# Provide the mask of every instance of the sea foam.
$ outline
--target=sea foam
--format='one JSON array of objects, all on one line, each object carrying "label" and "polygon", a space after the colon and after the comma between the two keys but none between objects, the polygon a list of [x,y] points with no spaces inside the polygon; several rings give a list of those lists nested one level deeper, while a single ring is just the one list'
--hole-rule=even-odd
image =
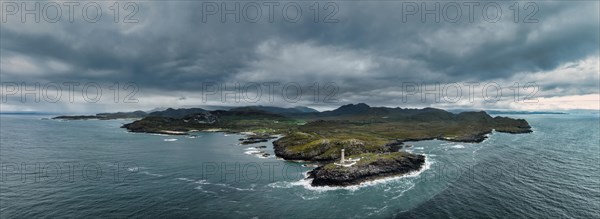
[{"label": "sea foam", "polygon": [[307,177],[309,171],[304,172],[304,178],[300,180],[291,182],[276,182],[268,184],[269,187],[276,188],[290,188],[298,186],[301,186],[308,190],[319,192],[323,192],[337,190],[343,190],[356,191],[362,188],[368,187],[380,184],[384,184],[406,178],[411,178],[419,176],[420,174],[429,169],[434,161],[431,160],[428,155],[425,154],[426,158],[423,167],[419,170],[415,171],[399,176],[392,177],[372,180],[361,183],[357,185],[348,186],[344,187],[330,186],[312,186],[311,184],[313,179],[308,179]]},{"label": "sea foam", "polygon": [[461,144],[457,144],[459,145],[454,145],[449,148],[452,148],[457,149],[461,149],[465,148],[465,146]]}]

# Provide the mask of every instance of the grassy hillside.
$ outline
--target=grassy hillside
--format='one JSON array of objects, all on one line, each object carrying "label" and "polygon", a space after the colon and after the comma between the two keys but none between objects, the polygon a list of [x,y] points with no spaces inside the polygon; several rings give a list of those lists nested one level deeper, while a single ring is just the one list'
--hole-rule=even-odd
[{"label": "grassy hillside", "polygon": [[339,158],[339,152],[343,147],[348,155],[367,153],[379,153],[396,151],[398,145],[405,141],[432,139],[466,142],[482,142],[492,130],[511,133],[525,133],[530,132],[530,128],[526,120],[503,117],[492,117],[484,112],[466,112],[455,114],[439,109],[432,108],[418,109],[410,109],[375,107],[370,107],[365,104],[349,104],[332,111],[317,113],[312,112],[303,114],[285,115],[263,111],[256,108],[239,108],[228,111],[203,111],[180,117],[150,116],[123,126],[133,132],[143,132],[173,134],[182,134],[194,130],[215,130],[231,132],[252,132],[266,135],[283,134],[283,137],[274,142],[275,151],[277,155],[286,159],[331,161]]}]

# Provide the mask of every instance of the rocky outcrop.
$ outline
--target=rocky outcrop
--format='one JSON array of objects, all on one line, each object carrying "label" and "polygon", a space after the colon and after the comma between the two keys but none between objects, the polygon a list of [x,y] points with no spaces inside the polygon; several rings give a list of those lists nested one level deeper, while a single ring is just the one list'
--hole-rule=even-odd
[{"label": "rocky outcrop", "polygon": [[508,117],[504,117],[498,116],[493,118],[496,125],[495,130],[499,132],[510,133],[515,134],[526,133],[530,133],[532,132],[531,127],[526,120],[522,119],[513,119]]},{"label": "rocky outcrop", "polygon": [[363,182],[386,177],[399,176],[419,170],[425,165],[425,156],[403,152],[392,152],[394,153],[374,154],[363,154],[350,157],[353,158],[361,158],[357,163],[349,167],[339,166],[333,163],[318,167],[309,172],[309,178],[312,178],[311,186],[347,186],[359,184]]},{"label": "rocky outcrop", "polygon": [[269,141],[269,140],[277,138],[277,136],[267,135],[253,134],[255,135],[250,135],[245,138],[242,138],[238,140],[242,142],[239,144],[245,145],[249,144],[253,144],[265,142]]}]

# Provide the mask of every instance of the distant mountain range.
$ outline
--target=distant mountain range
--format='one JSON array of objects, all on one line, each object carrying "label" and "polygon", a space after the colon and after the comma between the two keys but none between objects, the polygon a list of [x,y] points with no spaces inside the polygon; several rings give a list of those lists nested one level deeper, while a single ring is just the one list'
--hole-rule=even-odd
[{"label": "distant mountain range", "polygon": [[[463,112],[472,112],[472,109],[459,109],[445,110],[434,108],[425,108],[421,109],[411,108],[406,108],[372,107],[364,103],[350,104],[341,106],[336,109],[327,111],[320,112],[312,108],[301,106],[287,108],[271,106],[260,106],[228,107],[217,107],[211,106],[212,110],[201,108],[181,108],[177,109],[171,108],[156,108],[147,112],[141,111],[109,113],[101,113],[94,115],[60,116],[56,119],[113,119],[136,118],[142,118],[148,116],[156,116],[174,118],[182,118],[191,114],[208,112],[218,110],[242,112],[257,112],[259,111],[274,114],[297,117],[314,117],[325,118],[352,119],[370,117],[384,117],[391,118],[412,117],[418,119],[420,114],[427,113],[427,118],[435,117],[443,119],[452,117],[456,114]],[[542,111],[522,111],[500,110],[484,110],[489,114],[569,114],[564,112]],[[591,113],[598,113],[591,110],[579,110],[572,113],[582,112]],[[28,112],[26,113],[15,113],[18,114],[43,114],[45,113]]]},{"label": "distant mountain range", "polygon": [[[101,113],[93,115],[89,115],[59,116],[54,119],[80,120],[81,119],[115,119],[138,118],[143,118],[149,116],[175,118],[179,119],[191,114],[202,113],[212,111],[201,108],[181,108],[177,109],[169,108],[164,109],[156,108],[148,112],[140,111],[127,112],[107,113]],[[313,113],[320,113],[317,110],[307,107],[300,106],[291,108],[287,108],[268,106],[246,106],[244,107],[233,107],[226,110],[221,110],[221,111],[244,112],[263,112],[282,115],[295,115]]]},{"label": "distant mountain range", "polygon": [[[298,115],[307,114],[325,116],[332,116],[365,114],[380,114],[382,115],[399,110],[407,113],[410,111],[416,112],[417,108],[402,108],[398,107],[394,108],[386,107],[372,107],[364,103],[350,104],[344,105],[336,109],[320,112],[312,108],[303,106],[299,106],[287,108],[271,106],[245,106],[241,107],[227,106],[213,106],[213,105],[198,107],[180,108],[176,109],[163,107],[155,108],[151,110],[143,111],[139,110],[130,112],[102,113],[85,116],[92,119],[131,118],[141,118],[148,115],[161,116],[180,117],[190,113],[220,110],[253,111],[262,111],[276,114],[289,115]],[[458,109],[448,109],[444,111],[456,114],[463,112],[474,111],[484,111],[490,114],[503,114],[507,115],[530,114],[600,114],[600,110],[585,110],[581,109],[554,111],[534,111],[512,110]],[[31,115],[56,115],[56,112],[18,111],[0,111],[0,114]],[[78,117],[85,118],[82,116],[75,116],[69,115],[69,117]],[[426,109],[431,109],[442,110],[434,108],[423,108]]]},{"label": "distant mountain range", "polygon": [[281,114],[286,115],[293,114],[314,113],[318,113],[320,112],[312,108],[300,106],[295,107],[291,108],[285,108],[269,106],[248,106],[246,107],[239,107],[231,109],[229,110],[232,111],[262,111],[277,114]]},{"label": "distant mountain range", "polygon": [[84,115],[66,116],[62,116],[54,117],[54,119],[76,120],[95,119],[105,120],[116,119],[142,118],[146,117],[148,115],[146,112],[137,110],[139,111],[127,112],[105,113],[101,113],[94,115]]},{"label": "distant mountain range", "polygon": [[[568,112],[550,111],[524,111],[506,110],[485,110],[487,113],[492,114],[539,114],[569,114]],[[447,110],[454,113],[456,113],[468,111],[473,111],[473,109],[450,109],[452,110]]]},{"label": "distant mountain range", "polygon": [[208,111],[201,108],[178,109],[169,108],[168,109],[161,111],[157,111],[149,113],[148,116],[158,116],[174,118],[181,118],[187,115],[192,114],[198,113],[202,113]]}]

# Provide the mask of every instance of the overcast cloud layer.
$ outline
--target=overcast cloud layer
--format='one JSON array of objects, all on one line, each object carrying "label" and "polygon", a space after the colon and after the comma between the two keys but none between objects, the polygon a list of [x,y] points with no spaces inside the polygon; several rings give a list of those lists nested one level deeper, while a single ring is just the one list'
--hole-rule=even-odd
[{"label": "overcast cloud layer", "polygon": [[[96,23],[85,22],[77,12],[73,24],[64,18],[59,23],[39,22],[21,22],[20,17],[10,16],[1,26],[1,82],[35,83],[62,82],[96,82],[104,86],[103,95],[112,95],[107,87],[116,81],[123,85],[130,81],[139,86],[138,103],[114,103],[110,97],[96,103],[85,103],[77,97],[73,104],[64,99],[55,103],[27,101],[21,104],[19,96],[10,96],[2,106],[3,111],[33,110],[38,111],[87,111],[91,112],[211,105],[264,105],[287,106],[303,105],[326,109],[349,103],[363,102],[376,106],[423,107],[547,110],[580,108],[599,109],[599,3],[592,1],[560,2],[536,2],[539,9],[534,17],[538,23],[521,22],[527,13],[521,1],[521,20],[515,23],[509,6],[515,2],[499,2],[503,11],[501,19],[494,23],[484,20],[481,14],[481,6],[475,9],[474,22],[469,21],[465,6],[462,17],[456,24],[443,20],[435,22],[432,16],[422,23],[419,16],[411,16],[403,23],[402,2],[335,2],[339,10],[334,17],[340,21],[332,23],[314,22],[309,6],[315,2],[299,2],[303,11],[301,20],[294,24],[282,18],[281,5],[275,10],[273,23],[269,23],[264,6],[262,19],[254,24],[246,21],[234,22],[231,15],[225,23],[221,22],[219,14],[207,16],[208,22],[203,22],[202,3],[188,1],[165,2],[139,1],[138,23],[115,23],[107,9],[112,2],[101,3],[104,10],[102,19]],[[238,82],[243,86],[249,83],[278,82],[282,84],[274,91],[279,94],[286,83],[295,82],[303,87],[303,98],[296,101],[286,101],[280,97],[271,102],[265,95],[267,87],[263,87],[263,98],[256,102],[222,101],[214,96],[206,102],[202,102],[203,86],[208,82],[227,84],[230,89]],[[434,88],[435,84],[477,82],[482,85],[493,82],[503,87],[502,101],[487,102],[481,97],[481,85],[471,102],[463,85],[463,98],[457,101],[443,100],[439,103],[421,102],[420,96],[412,96],[403,102],[403,83],[426,83]],[[509,88],[515,82],[522,84],[533,82],[540,87],[535,92],[538,103],[515,103]],[[330,92],[335,94],[333,101],[314,100],[311,85],[316,82],[320,85],[323,97]],[[321,16],[330,12],[322,9]]]}]

